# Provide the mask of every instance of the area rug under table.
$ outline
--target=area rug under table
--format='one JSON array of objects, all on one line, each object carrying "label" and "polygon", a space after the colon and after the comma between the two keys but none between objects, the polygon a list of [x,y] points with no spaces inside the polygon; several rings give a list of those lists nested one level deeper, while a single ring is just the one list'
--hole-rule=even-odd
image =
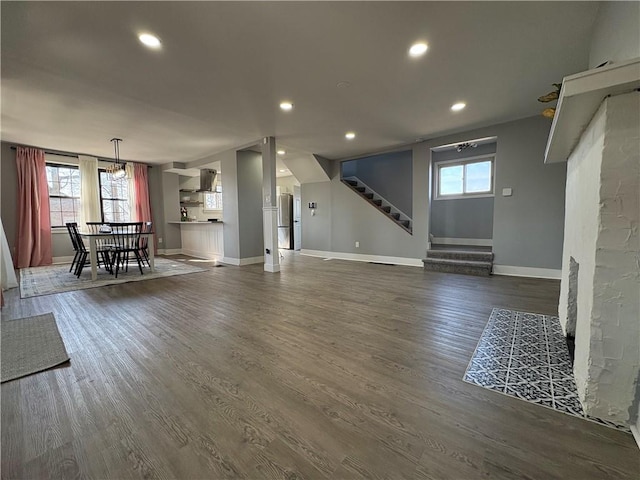
[{"label": "area rug under table", "polygon": [[570,356],[558,317],[494,308],[466,371],[464,378],[466,382],[478,385],[501,393],[614,428],[629,432],[629,427],[585,415],[577,393]]},{"label": "area rug under table", "polygon": [[144,274],[140,274],[137,264],[129,265],[129,272],[120,271],[117,278],[102,269],[98,269],[98,277],[96,281],[91,281],[91,270],[89,266],[85,266],[80,278],[69,272],[70,264],[66,264],[25,268],[20,270],[20,288],[21,298],[52,294],[99,287],[137,281],[142,281],[166,277],[207,271],[208,269],[190,265],[183,262],[160,258],[155,258],[155,271],[151,272],[148,267],[143,269]]},{"label": "area rug under table", "polygon": [[69,360],[65,346],[58,330],[55,318],[51,312],[46,314],[13,320],[3,321],[0,325],[1,369],[1,382],[4,382],[42,371],[59,365]]}]

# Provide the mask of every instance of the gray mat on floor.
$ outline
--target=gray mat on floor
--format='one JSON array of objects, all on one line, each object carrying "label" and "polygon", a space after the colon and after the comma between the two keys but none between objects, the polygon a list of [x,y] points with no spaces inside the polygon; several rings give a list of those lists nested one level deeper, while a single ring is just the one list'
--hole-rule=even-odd
[{"label": "gray mat on floor", "polygon": [[55,318],[51,312],[46,314],[13,320],[4,321],[0,324],[1,354],[1,383],[42,371],[59,365],[69,360],[65,346],[58,330]]}]

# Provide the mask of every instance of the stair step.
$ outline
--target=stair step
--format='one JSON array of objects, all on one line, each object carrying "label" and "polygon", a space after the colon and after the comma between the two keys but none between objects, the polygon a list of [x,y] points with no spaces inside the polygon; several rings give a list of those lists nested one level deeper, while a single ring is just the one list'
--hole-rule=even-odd
[{"label": "stair step", "polygon": [[425,270],[446,273],[454,273],[481,276],[487,276],[491,275],[492,269],[492,263],[490,262],[466,260],[457,260],[437,258],[425,258],[423,262]]},{"label": "stair step", "polygon": [[366,191],[365,187],[355,187],[355,190],[359,192],[364,193]]},{"label": "stair step", "polygon": [[387,213],[390,213],[391,211],[391,207],[389,206],[383,206],[385,207],[381,207],[381,211],[382,210]]},{"label": "stair step", "polygon": [[399,223],[407,228],[412,228],[410,227],[411,223],[409,220],[401,220],[403,221],[399,221]]},{"label": "stair step", "polygon": [[460,260],[474,261],[489,262],[493,262],[494,254],[491,252],[460,250],[439,250],[429,249],[427,252],[427,258],[439,259]]},{"label": "stair step", "polygon": [[378,199],[374,200],[372,200],[372,203],[377,206],[381,206],[382,204],[382,200]]},{"label": "stair step", "polygon": [[353,180],[343,180],[343,181],[352,186],[356,187],[358,184],[358,182]]},{"label": "stair step", "polygon": [[391,213],[390,215],[393,219],[398,220],[400,219],[400,214],[398,213]]},{"label": "stair step", "polygon": [[373,194],[371,193],[364,193],[366,194],[361,195],[365,198],[370,200],[373,199]]}]

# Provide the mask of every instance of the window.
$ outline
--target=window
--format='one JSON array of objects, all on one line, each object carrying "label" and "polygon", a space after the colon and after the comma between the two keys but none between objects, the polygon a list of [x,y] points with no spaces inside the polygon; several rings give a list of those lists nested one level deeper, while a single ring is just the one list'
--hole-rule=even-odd
[{"label": "window", "polygon": [[221,185],[217,184],[215,192],[204,192],[204,202],[203,211],[211,211],[222,210],[222,194]]},{"label": "window", "polygon": [[112,175],[104,170],[99,170],[100,197],[103,222],[130,222],[129,192],[128,181],[124,179],[114,179]]},{"label": "window", "polygon": [[51,227],[64,227],[67,222],[78,222],[80,202],[80,174],[78,168],[74,166],[70,166],[53,164],[46,164],[46,170],[49,193],[50,211]]},{"label": "window", "polygon": [[437,198],[454,198],[478,196],[484,196],[493,194],[493,157],[484,157],[465,160],[466,161],[442,162],[437,164],[436,186]]}]

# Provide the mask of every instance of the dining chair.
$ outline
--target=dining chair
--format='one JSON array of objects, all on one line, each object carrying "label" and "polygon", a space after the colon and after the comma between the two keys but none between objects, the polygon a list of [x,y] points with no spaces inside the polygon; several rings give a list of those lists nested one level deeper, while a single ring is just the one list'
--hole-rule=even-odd
[{"label": "dining chair", "polygon": [[132,254],[137,262],[141,275],[143,274],[142,265],[143,260],[140,251],[140,234],[142,230],[142,222],[127,222],[125,223],[108,223],[112,230],[112,244],[110,248],[112,257],[111,261],[111,265],[115,267],[115,275],[117,279],[119,269],[124,268],[127,272],[130,258]]},{"label": "dining chair", "polygon": [[[102,262],[104,264],[105,268],[109,273],[113,273],[112,271],[109,253],[110,253],[111,247],[109,241],[103,238],[96,238],[96,248],[99,253],[97,266],[100,267]],[[103,228],[108,226],[103,222],[86,222],[87,230],[91,233],[105,233]]]},{"label": "dining chair", "polygon": [[74,268],[78,260],[80,253],[78,246],[76,236],[73,227],[77,228],[77,222],[68,222],[65,224],[74,250],[74,255],[69,271],[70,273]]},{"label": "dining chair", "polygon": [[[141,237],[140,242],[140,251],[141,255],[148,266],[150,267],[149,256],[149,244],[148,246],[149,237],[145,236],[146,237]],[[141,233],[145,234],[148,233],[152,233],[152,222],[143,222],[142,229]]]}]

